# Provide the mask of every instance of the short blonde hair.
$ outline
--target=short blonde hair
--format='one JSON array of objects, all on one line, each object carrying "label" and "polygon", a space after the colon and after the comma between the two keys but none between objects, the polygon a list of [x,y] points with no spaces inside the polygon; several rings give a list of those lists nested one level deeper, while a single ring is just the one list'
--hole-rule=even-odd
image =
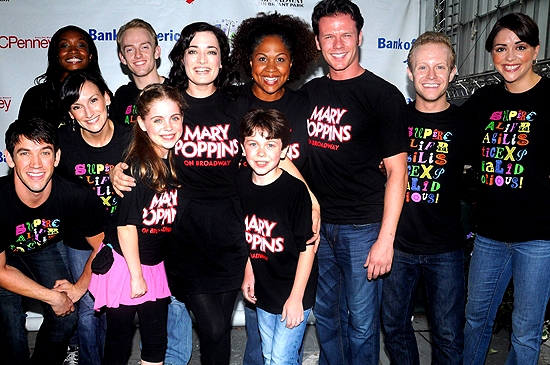
[{"label": "short blonde hair", "polygon": [[123,35],[127,30],[135,28],[141,28],[146,30],[150,34],[154,41],[154,47],[156,48],[158,45],[158,40],[157,35],[155,31],[151,25],[147,22],[139,18],[135,18],[120,27],[117,33],[117,39],[116,37],[118,52],[123,54],[122,49],[122,41]]},{"label": "short blonde hair", "polygon": [[455,67],[456,55],[455,51],[448,37],[442,33],[438,32],[431,31],[427,31],[419,36],[415,41],[409,51],[407,59],[407,64],[410,70],[412,68],[411,61],[414,51],[419,47],[426,44],[442,44],[448,47],[451,52],[451,63],[450,68],[451,70]]}]

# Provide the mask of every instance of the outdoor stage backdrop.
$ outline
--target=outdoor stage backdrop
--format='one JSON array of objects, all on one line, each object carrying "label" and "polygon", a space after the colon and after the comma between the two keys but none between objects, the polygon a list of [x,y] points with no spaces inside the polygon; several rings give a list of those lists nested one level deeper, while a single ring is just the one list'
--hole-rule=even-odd
[{"label": "outdoor stage backdrop", "polygon": [[[204,21],[217,25],[231,37],[242,19],[254,16],[259,12],[278,12],[296,15],[310,22],[312,10],[318,0],[151,0],[138,2],[131,0],[80,0],[68,2],[64,0],[0,0],[0,176],[8,172],[4,152],[4,133],[10,123],[16,119],[22,97],[27,89],[34,85],[34,78],[45,72],[47,64],[47,49],[51,35],[59,28],[71,23],[87,30],[95,41],[99,54],[99,60],[102,72],[113,92],[121,85],[129,81],[128,76],[123,74],[116,50],[116,32],[122,24],[136,17],[149,21],[158,33],[162,54],[160,69],[161,75],[167,75],[170,65],[167,56],[185,25],[197,21]],[[408,98],[412,93],[406,75],[404,62],[411,44],[419,34],[420,0],[356,0],[365,19],[360,61],[362,65],[396,85]],[[301,82],[328,71],[322,59]]]}]

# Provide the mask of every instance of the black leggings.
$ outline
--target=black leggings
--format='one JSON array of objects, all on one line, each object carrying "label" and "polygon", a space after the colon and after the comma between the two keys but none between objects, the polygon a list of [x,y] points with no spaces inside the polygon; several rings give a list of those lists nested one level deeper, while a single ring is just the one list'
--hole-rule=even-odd
[{"label": "black leggings", "polygon": [[231,319],[236,298],[239,290],[237,289],[229,292],[208,294],[190,294],[186,295],[186,301],[195,318],[200,342],[201,365],[228,365],[230,360],[231,350],[230,332],[231,328]]},{"label": "black leggings", "polygon": [[161,362],[164,360],[167,344],[167,319],[169,298],[165,298],[154,301],[148,301],[135,306],[131,306],[121,305],[117,308],[106,308],[107,330],[105,344],[105,352],[104,357],[105,365],[126,365],[131,352],[134,319],[137,311],[139,322],[139,326],[142,344],[141,359],[150,362]]}]

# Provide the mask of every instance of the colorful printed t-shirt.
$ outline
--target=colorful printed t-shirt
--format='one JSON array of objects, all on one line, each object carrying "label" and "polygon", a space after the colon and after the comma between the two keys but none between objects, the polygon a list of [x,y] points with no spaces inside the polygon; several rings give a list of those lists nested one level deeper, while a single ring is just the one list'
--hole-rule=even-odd
[{"label": "colorful printed t-shirt", "polygon": [[86,237],[91,237],[103,232],[105,222],[101,204],[91,191],[85,187],[73,183],[54,175],[51,181],[52,187],[50,195],[43,204],[35,208],[28,207],[20,200],[15,191],[14,175],[10,175],[0,178],[0,223],[0,228],[5,234],[0,245],[0,252],[6,251],[8,254],[19,255],[31,254],[62,240],[66,231],[70,227],[75,227]]},{"label": "colorful printed t-shirt", "polygon": [[463,178],[464,165],[467,160],[472,132],[472,126],[460,116],[457,106],[451,105],[445,111],[434,113],[424,113],[417,110],[414,102],[406,106],[406,113],[409,139],[408,168],[408,184],[403,208],[397,230],[394,246],[398,250],[412,254],[422,255],[437,254],[456,250],[460,248],[464,241],[464,234],[461,223],[461,185]]},{"label": "colorful printed t-shirt", "polygon": [[[130,142],[133,133],[132,127],[114,123],[114,133],[108,144],[102,147],[91,147],[82,137],[79,126],[65,125],[59,128],[59,142],[62,153],[60,163],[56,170],[60,175],[72,181],[85,184],[94,192],[98,199],[103,204],[107,217],[112,216],[116,209],[119,198],[115,193],[110,180],[110,171],[116,164],[122,161],[124,152]],[[84,237],[77,231],[71,230],[65,236],[64,243],[70,247],[77,249],[91,249]]]},{"label": "colorful printed t-shirt", "polygon": [[484,87],[475,92],[463,107],[473,118],[477,128],[478,158],[477,167],[480,172],[479,196],[477,207],[477,233],[485,237],[506,242],[519,242],[538,239],[550,240],[550,163],[548,156],[548,139],[550,135],[550,109],[548,103],[550,92],[550,79],[543,77],[532,89],[519,94],[510,93],[506,90],[503,83]]}]

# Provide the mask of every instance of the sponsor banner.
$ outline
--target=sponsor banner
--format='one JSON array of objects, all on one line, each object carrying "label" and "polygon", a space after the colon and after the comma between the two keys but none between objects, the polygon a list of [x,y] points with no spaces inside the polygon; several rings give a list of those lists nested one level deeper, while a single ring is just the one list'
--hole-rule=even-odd
[{"label": "sponsor banner", "polygon": [[[0,137],[0,175],[4,175],[8,170],[3,152],[4,148],[4,134],[7,127],[17,116],[22,97],[28,88],[34,85],[34,79],[45,72],[47,65],[47,50],[51,36],[61,27],[72,24],[87,30],[94,40],[98,49],[98,58],[103,75],[113,91],[130,80],[124,73],[117,55],[116,34],[121,25],[134,18],[141,18],[152,24],[158,34],[159,44],[162,50],[159,71],[160,75],[167,75],[170,68],[168,55],[184,26],[195,21],[204,21],[217,25],[230,37],[244,18],[255,16],[259,12],[279,12],[300,16],[310,23],[312,10],[318,0],[154,0],[138,3],[128,0],[93,0],[68,2],[61,0],[0,0]],[[360,57],[360,61],[363,66],[396,85],[408,98],[414,94],[407,81],[405,60],[411,44],[419,34],[420,14],[420,2],[416,0],[356,0],[365,19]],[[321,59],[303,79],[290,86],[298,87],[308,79],[329,72]]]}]

